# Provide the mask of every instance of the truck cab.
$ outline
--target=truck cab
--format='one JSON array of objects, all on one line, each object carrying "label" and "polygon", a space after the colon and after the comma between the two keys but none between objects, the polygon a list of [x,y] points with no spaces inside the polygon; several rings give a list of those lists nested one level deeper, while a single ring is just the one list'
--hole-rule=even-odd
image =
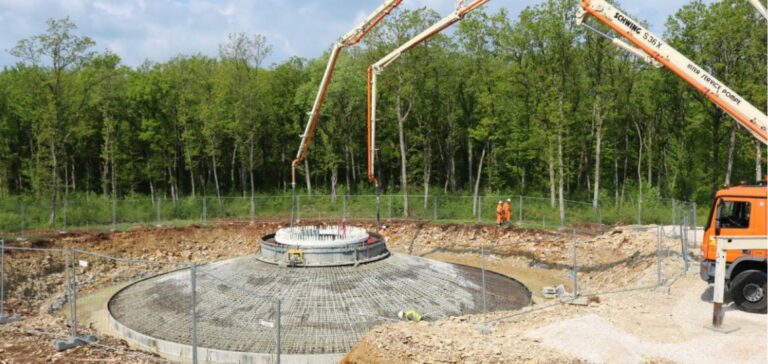
[{"label": "truck cab", "polygon": [[[713,284],[715,275],[715,263],[717,256],[717,236],[750,237],[764,237],[768,235],[767,219],[768,215],[768,184],[763,180],[754,185],[744,185],[721,189],[716,192],[701,246],[701,278]],[[766,299],[767,263],[766,249],[754,250],[728,251],[725,281],[727,289],[739,309],[747,312],[766,313]]]}]

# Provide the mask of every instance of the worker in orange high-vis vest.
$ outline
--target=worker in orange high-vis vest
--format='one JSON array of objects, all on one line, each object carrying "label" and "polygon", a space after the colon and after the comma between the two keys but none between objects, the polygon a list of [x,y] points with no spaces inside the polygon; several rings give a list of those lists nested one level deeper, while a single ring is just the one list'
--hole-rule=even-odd
[{"label": "worker in orange high-vis vest", "polygon": [[511,219],[511,207],[512,209],[511,203],[511,199],[508,198],[504,203],[503,206],[504,217],[505,223],[510,223]]},{"label": "worker in orange high-vis vest", "polygon": [[503,204],[502,201],[498,201],[497,207],[496,210],[497,226],[501,226],[504,222],[504,217],[505,217]]}]

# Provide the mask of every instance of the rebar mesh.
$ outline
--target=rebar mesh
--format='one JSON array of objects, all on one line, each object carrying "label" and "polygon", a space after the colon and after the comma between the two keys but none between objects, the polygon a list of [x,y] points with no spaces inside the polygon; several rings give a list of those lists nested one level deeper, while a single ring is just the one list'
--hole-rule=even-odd
[{"label": "rebar mesh", "polygon": [[[397,320],[397,311],[415,308],[428,319],[482,312],[482,289],[479,270],[405,255],[395,255],[384,260],[356,267],[286,268],[260,262],[252,255],[199,267],[197,297],[198,347],[257,353],[271,353],[275,351],[275,332],[260,326],[262,320],[273,320],[273,302],[276,297],[282,301],[280,315],[283,354],[321,354],[346,352],[375,325]],[[138,332],[160,339],[183,343],[188,342],[190,314],[185,305],[175,305],[177,297],[184,297],[189,283],[189,270],[183,270],[140,282],[121,291],[110,301],[110,311],[117,321]],[[486,284],[490,310],[511,310],[530,304],[530,292],[521,284],[503,275],[486,272]]]}]

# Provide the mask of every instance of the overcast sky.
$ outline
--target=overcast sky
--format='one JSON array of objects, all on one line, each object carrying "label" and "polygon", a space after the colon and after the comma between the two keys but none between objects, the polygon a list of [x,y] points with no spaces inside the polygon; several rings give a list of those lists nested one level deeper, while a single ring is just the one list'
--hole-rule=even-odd
[{"label": "overcast sky", "polygon": [[[109,49],[120,56],[127,65],[137,66],[147,59],[162,62],[176,55],[200,53],[213,56],[217,55],[218,44],[226,40],[227,34],[235,32],[258,33],[265,35],[274,48],[273,55],[267,59],[266,65],[294,56],[309,58],[319,56],[338,38],[383,2],[383,0],[0,0],[0,66],[13,65],[17,60],[7,52],[21,39],[45,32],[45,19],[69,16],[78,26],[81,33],[92,37],[97,43],[99,50]],[[649,0],[635,1],[625,0],[622,8],[638,19],[650,22],[652,31],[662,33],[665,19],[689,0]],[[405,0],[402,6],[410,9],[427,6],[446,15],[453,9],[456,0]],[[493,0],[485,7],[493,12],[505,6],[513,18],[525,7],[540,2],[532,0]]]}]

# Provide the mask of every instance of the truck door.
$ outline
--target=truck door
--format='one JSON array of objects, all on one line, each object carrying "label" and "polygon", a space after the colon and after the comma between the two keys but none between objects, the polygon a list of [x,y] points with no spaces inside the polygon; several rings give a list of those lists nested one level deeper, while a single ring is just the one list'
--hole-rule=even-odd
[{"label": "truck door", "polygon": [[[766,205],[766,200],[761,198],[751,198],[723,197],[719,201],[715,212],[716,216],[713,236],[709,237],[709,242],[705,258],[713,260],[716,256],[716,244],[714,241],[714,236],[758,236],[765,235],[766,227],[765,217]],[[742,256],[747,255],[758,255],[765,256],[765,251],[748,252],[736,251],[729,251],[727,255],[727,261],[732,262]]]}]

